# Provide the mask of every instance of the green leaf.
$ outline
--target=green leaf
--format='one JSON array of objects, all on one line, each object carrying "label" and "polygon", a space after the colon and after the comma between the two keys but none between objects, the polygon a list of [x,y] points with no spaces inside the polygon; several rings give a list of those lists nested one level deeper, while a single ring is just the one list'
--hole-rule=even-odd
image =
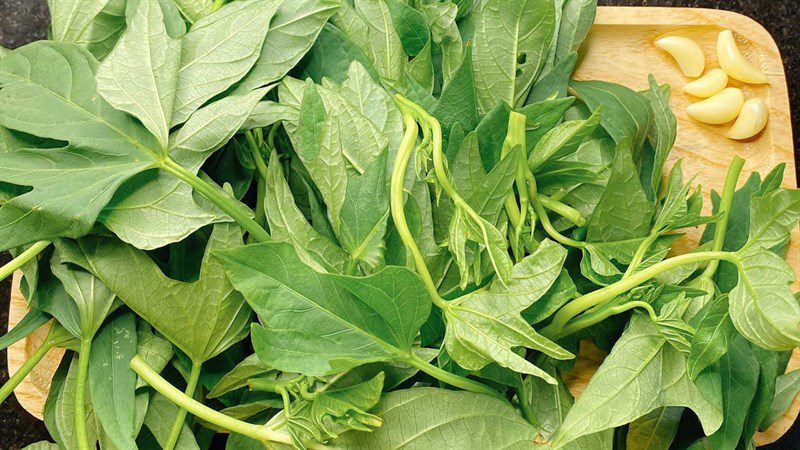
[{"label": "green leaf", "polygon": [[[54,406],[54,415],[56,432],[50,432],[62,448],[78,448],[75,426],[75,406],[78,372],[77,355],[70,360],[69,370],[58,391]],[[91,396],[87,389],[84,399],[86,417],[78,420],[85,420],[88,441],[92,446],[97,441],[98,429],[98,423],[93,408]]]},{"label": "green leaf", "polygon": [[434,88],[435,80],[432,51],[432,41],[429,39],[424,48],[411,60],[406,64],[405,69],[406,79],[410,82],[415,82],[419,87],[423,89],[426,95],[432,94]]},{"label": "green leaf", "polygon": [[[159,374],[164,369],[173,357],[173,348],[171,343],[167,340],[154,334],[151,330],[149,324],[142,320],[137,322],[137,355],[150,367]],[[137,389],[148,385],[140,378],[137,382]]]},{"label": "green leaf", "polygon": [[[199,277],[195,282],[183,282],[169,279],[145,253],[121,242],[101,237],[87,237],[74,244],[63,244],[58,247],[68,252],[72,261],[90,270],[98,277],[129,307],[141,317],[146,320],[184,352],[194,362],[201,363],[211,358],[246,336],[251,313],[241,296],[225,278],[222,266],[212,254],[215,250],[236,247],[242,244],[242,233],[235,225],[218,224],[214,228],[202,259]],[[165,304],[170,305],[170,314],[163,314]]]},{"label": "green leaf", "polygon": [[357,61],[361,64],[373,79],[377,80],[381,77],[369,58],[361,47],[357,44],[341,30],[331,23],[326,23],[323,27],[313,45],[301,62],[302,72],[303,77],[311,77],[316,83],[321,83],[324,77],[329,78],[336,82],[342,82],[346,76],[352,62]]},{"label": "green leaf", "polygon": [[451,77],[444,85],[438,101],[432,113],[441,123],[445,137],[449,136],[450,131],[455,123],[460,123],[464,131],[468,132],[475,129],[478,123],[477,103],[474,85],[471,47],[468,47],[460,64]]},{"label": "green leaf", "polygon": [[618,145],[616,154],[607,186],[597,205],[594,213],[588,222],[587,241],[592,242],[601,241],[617,241],[643,237],[649,233],[652,214],[652,207],[643,189],[633,160],[629,143],[627,141]]},{"label": "green leaf", "polygon": [[727,352],[729,346],[735,335],[735,330],[729,314],[728,299],[727,295],[716,295],[694,316],[691,322],[697,331],[691,345],[691,349],[687,361],[687,367],[690,378],[695,380],[703,370],[718,361],[720,357]]},{"label": "green leaf", "polygon": [[626,87],[617,84],[600,81],[572,81],[569,86],[576,91],[578,98],[586,103],[590,110],[595,111],[602,105],[604,112],[601,117],[601,125],[618,144],[627,138],[632,146],[631,152],[638,156],[649,131],[653,115],[649,102],[644,96]]},{"label": "green leaf", "polygon": [[78,42],[82,37],[84,33],[109,2],[109,0],[91,1],[93,0],[47,0],[51,18],[52,34],[53,40],[64,42]]},{"label": "green leaf", "polygon": [[563,98],[567,96],[570,79],[578,61],[578,54],[573,52],[550,68],[543,72],[534,84],[527,96],[525,103],[527,105],[548,100],[555,94],[557,98]]},{"label": "green leaf", "polygon": [[137,337],[135,315],[128,313],[116,317],[104,326],[93,340],[89,364],[88,385],[94,407],[94,413],[104,433],[116,449],[136,449],[135,437],[136,389],[137,375],[129,366],[130,361],[137,353]]},{"label": "green leaf", "polygon": [[550,130],[563,120],[565,112],[571,107],[574,102],[574,97],[566,97],[568,98],[549,99],[529,104],[524,107],[519,111],[527,117],[526,132],[526,154],[530,154],[532,150],[542,138]]},{"label": "green leaf", "polygon": [[631,450],[668,450],[678,431],[679,424],[683,413],[683,408],[675,407],[665,407],[663,408],[658,408],[632,422],[629,427],[626,438],[626,449]]},{"label": "green leaf", "polygon": [[737,253],[741,266],[739,272],[739,282],[730,293],[730,316],[736,329],[749,340],[764,348],[772,350],[790,350],[800,345],[800,332],[797,327],[800,322],[800,307],[789,286],[795,279],[794,271],[785,260],[769,250],[760,250],[756,248]]},{"label": "green leaf", "polygon": [[473,39],[473,62],[475,82],[479,113],[485,114],[499,103],[504,102],[514,108],[524,100],[546,59],[555,26],[555,6],[552,0],[543,1],[525,0],[505,0],[496,2],[484,2],[477,13],[475,35]]},{"label": "green leaf", "polygon": [[573,355],[537,333],[521,316],[521,312],[546,293],[559,275],[567,252],[559,245],[546,239],[535,252],[514,266],[510,277],[505,285],[496,281],[487,289],[473,292],[448,303],[444,311],[447,328],[445,342],[448,354],[461,366],[468,370],[476,371],[493,362],[517,372],[539,376],[551,383],[556,383],[552,377],[511,350],[515,347],[525,347],[540,351],[558,359],[571,359]]},{"label": "green leaf", "polygon": [[[203,198],[197,198],[190,186],[164,170],[153,173],[141,174],[122,186],[103,211],[99,220],[122,240],[142,249],[154,249],[179,241],[200,228],[211,223],[232,220],[228,216]],[[197,172],[209,156],[227,142],[248,118],[265,91],[261,90],[241,95],[232,95],[205,106],[194,112],[184,126],[170,135],[168,151],[174,160],[192,172]]]},{"label": "green leaf", "polygon": [[596,0],[567,0],[564,5],[555,53],[556,62],[568,57],[573,52],[577,52],[581,44],[586,37],[595,19],[597,4]]},{"label": "green leaf", "polygon": [[739,441],[748,408],[755,393],[759,373],[758,362],[752,352],[746,340],[740,336],[736,336],[731,342],[727,353],[720,358],[718,370],[721,376],[724,420],[719,430],[707,437],[707,442],[714,448],[735,448]]},{"label": "green leaf", "polygon": [[[69,308],[60,313],[50,307],[45,307],[42,297],[38,299],[39,304],[52,314],[71,334],[80,339],[91,339],[100,327],[109,313],[120,303],[116,302],[116,295],[99,279],[92,274],[70,265],[69,256],[57,249],[50,261],[51,271],[61,284],[54,287],[53,295],[48,299],[50,304],[61,303],[55,308]],[[69,306],[64,305],[64,295],[58,292],[63,290],[71,301]]]},{"label": "green leaf", "polygon": [[6,151],[0,155],[0,180],[21,185],[34,186],[33,190],[14,198],[0,207],[0,248],[7,249],[37,240],[59,236],[78,237],[89,231],[100,211],[123,182],[134,175],[155,166],[157,144],[154,138],[141,126],[97,97],[94,78],[97,63],[89,53],[72,45],[49,42],[38,42],[24,47],[3,59],[0,68],[0,98],[4,105],[0,112],[0,124],[6,127],[41,136],[70,142],[70,146],[54,149],[25,149],[17,151]]},{"label": "green leaf", "polygon": [[770,407],[776,392],[776,380],[781,372],[785,370],[780,361],[781,355],[777,352],[766,350],[754,344],[750,343],[750,348],[758,362],[759,370],[757,385],[753,400],[749,406],[743,428],[741,439],[744,442],[751,441],[760,424],[769,413]]},{"label": "green leaf", "polygon": [[759,430],[767,430],[779,419],[783,416],[790,406],[800,390],[800,370],[794,370],[778,377],[776,383],[775,395],[769,411],[760,424]]},{"label": "green leaf", "polygon": [[237,90],[248,91],[277,81],[289,72],[306,54],[315,42],[329,18],[336,12],[339,6],[339,0],[295,0],[279,2],[275,1],[266,3],[280,4],[271,22],[258,58],[250,71],[238,85]]},{"label": "green leaf", "polygon": [[[486,395],[432,388],[416,388],[392,392],[384,396],[373,412],[383,420],[383,425],[369,433],[353,431],[344,434],[333,443],[343,448],[453,448],[518,449],[529,448],[537,433],[508,403]],[[480,430],[480,432],[468,432],[468,430]],[[449,431],[461,430],[454,434]]]},{"label": "green leaf", "polygon": [[383,1],[355,0],[355,10],[365,25],[369,36],[368,40],[364,39],[362,45],[366,45],[367,49],[366,53],[371,59],[381,78],[390,83],[397,83],[402,85],[405,71],[406,57],[400,37],[393,25],[391,14],[387,4]]},{"label": "green leaf", "polygon": [[198,20],[182,39],[180,66],[178,72],[174,104],[170,127],[180,124],[187,120],[192,113],[208,100],[225,90],[245,76],[258,59],[272,18],[280,4],[276,1],[241,1],[227,4],[217,11]]},{"label": "green leaf", "polygon": [[59,450],[59,446],[57,444],[46,441],[41,441],[34,443],[30,444],[22,448],[22,450]]},{"label": "green leaf", "polygon": [[[144,424],[152,434],[161,446],[165,445],[171,430],[171,426],[174,422],[179,408],[162,395],[156,392],[152,397],[145,416]],[[187,423],[183,423],[175,448],[182,450],[200,450],[195,437]]]},{"label": "green leaf", "polygon": [[573,154],[584,140],[594,132],[601,119],[601,115],[598,108],[588,119],[571,121],[564,122],[556,126],[543,135],[533,148],[528,159],[528,163],[535,175],[537,169],[545,163],[553,159],[559,159]]},{"label": "green leaf", "polygon": [[376,416],[366,412],[374,407],[379,401],[383,385],[384,377],[383,373],[379,373],[371,380],[352,386],[311,394],[311,399],[303,398],[290,405],[289,410],[283,410],[283,417],[287,422],[285,426],[290,435],[295,446],[301,447],[316,442],[324,442],[336,438],[341,434],[350,430],[369,431],[374,427],[381,425],[381,420]]},{"label": "green leaf", "polygon": [[786,189],[782,188],[766,192],[760,191],[753,194],[750,203],[750,226],[746,248],[754,248],[777,249],[787,243],[792,229],[796,228],[800,219],[800,189]]},{"label": "green leaf", "polygon": [[36,308],[31,308],[25,315],[15,326],[0,337],[0,350],[4,350],[14,343],[19,341],[27,336],[42,325],[49,321],[50,317],[43,311]]},{"label": "green leaf", "polygon": [[97,74],[97,91],[116,109],[129,113],[141,121],[146,128],[155,136],[162,148],[167,146],[169,129],[174,103],[181,51],[181,40],[171,38],[167,33],[164,23],[162,11],[156,0],[140,0],[134,16],[118,44],[99,67]]},{"label": "green leaf", "polygon": [[668,84],[661,88],[657,83],[654,76],[649,76],[650,89],[642,94],[649,101],[653,114],[653,119],[647,138],[652,148],[653,156],[653,162],[649,176],[644,173],[643,184],[651,199],[658,196],[664,166],[667,158],[674,145],[677,135],[677,120],[669,105],[670,90]]},{"label": "green leaf", "polygon": [[[558,382],[554,385],[547,383],[540,378],[530,376],[524,378],[522,390],[518,395],[524,411],[528,411],[533,415],[529,419],[537,430],[539,435],[537,442],[549,440],[562,423],[565,416],[574,403],[574,398],[564,383],[551,361],[547,357],[539,356],[536,362]],[[564,447],[568,449],[594,449],[603,450],[612,448],[613,440],[613,430],[607,430],[601,432],[581,437]]]},{"label": "green leaf", "polygon": [[328,238],[315,230],[308,222],[296,205],[293,195],[284,177],[278,155],[274,151],[270,158],[266,181],[267,190],[265,197],[265,207],[269,212],[268,219],[272,238],[276,241],[289,242],[303,261],[310,266],[333,272],[343,273],[347,263],[349,255]]},{"label": "green leaf", "polygon": [[422,13],[400,0],[384,0],[391,16],[394,27],[398,34],[404,50],[407,55],[414,58],[428,45],[431,40],[429,30],[424,17]]},{"label": "green leaf", "polygon": [[271,371],[267,365],[261,362],[256,354],[251,354],[239,363],[229,372],[224,375],[213,387],[206,396],[208,398],[216,398],[231,391],[247,386],[248,379],[264,375]]},{"label": "green leaf", "polygon": [[441,52],[442,78],[443,83],[447,83],[453,78],[456,71],[464,58],[472,52],[468,49],[464,49],[462,38],[456,20],[458,10],[456,5],[451,2],[442,3],[422,4],[418,6],[431,32],[432,38],[435,44],[434,49],[434,54]]},{"label": "green leaf", "polygon": [[[263,325],[252,327],[254,345],[261,360],[275,369],[317,376],[339,372],[367,362],[386,361],[411,351],[409,336],[415,336],[428,314],[430,299],[418,276],[404,268],[388,267],[370,277],[359,279],[319,273],[305,265],[289,245],[281,243],[264,243],[218,253],[225,264],[227,274],[236,288],[242,292],[261,319]],[[306,328],[309,323],[315,323],[313,330]],[[383,289],[392,289],[375,297]],[[385,280],[395,280],[388,286]]]},{"label": "green leaf", "polygon": [[625,424],[645,415],[657,408],[671,406],[682,406],[692,409],[699,418],[705,432],[710,434],[719,428],[723,418],[720,405],[713,404],[704,398],[699,388],[690,380],[686,371],[685,358],[667,342],[653,322],[645,315],[635,312],[627,328],[603,363],[590,381],[585,391],[569,412],[562,426],[553,438],[553,447],[557,448],[581,436]]},{"label": "green leaf", "polygon": [[377,267],[382,263],[385,245],[383,240],[389,215],[389,196],[388,181],[386,180],[387,152],[383,151],[380,155],[372,160],[364,169],[364,174],[348,176],[346,193],[340,211],[338,235],[342,248],[348,252],[351,260],[362,262],[370,267]]},{"label": "green leaf", "polygon": [[213,0],[173,0],[182,14],[186,17],[189,22],[193,23],[197,21],[212,12],[213,6]]}]

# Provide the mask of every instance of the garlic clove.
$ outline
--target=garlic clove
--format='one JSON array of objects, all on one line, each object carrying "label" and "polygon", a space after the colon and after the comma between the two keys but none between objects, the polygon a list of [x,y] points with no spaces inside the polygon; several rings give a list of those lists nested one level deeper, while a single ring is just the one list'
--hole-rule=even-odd
[{"label": "garlic clove", "polygon": [[700,78],[687,84],[684,88],[684,92],[695,97],[708,98],[722,91],[727,86],[728,80],[728,74],[723,70],[718,68],[710,71]]},{"label": "garlic clove", "polygon": [[684,75],[692,78],[699,77],[703,72],[705,68],[705,57],[703,52],[699,45],[689,38],[677,36],[666,36],[655,41],[655,46],[669,53],[674,58]]},{"label": "garlic clove", "polygon": [[735,41],[733,34],[730,30],[724,30],[718,35],[717,50],[717,54],[719,63],[723,70],[731,77],[742,82],[753,84],[769,84],[769,80],[763,72],[750,63],[744,56],[739,49]]},{"label": "garlic clove", "polygon": [[763,100],[759,98],[747,100],[744,104],[737,120],[729,131],[728,135],[731,139],[740,140],[745,140],[754,137],[763,130],[767,123],[769,114],[767,106]]},{"label": "garlic clove", "polygon": [[687,109],[688,115],[697,121],[708,124],[723,124],[736,119],[740,112],[745,101],[744,96],[741,90],[737,88],[727,88],[709,98],[690,105]]}]

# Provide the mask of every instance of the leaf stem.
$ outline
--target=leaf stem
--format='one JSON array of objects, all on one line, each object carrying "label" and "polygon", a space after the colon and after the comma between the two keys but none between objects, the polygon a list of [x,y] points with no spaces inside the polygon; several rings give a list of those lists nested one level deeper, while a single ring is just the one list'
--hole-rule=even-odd
[{"label": "leaf stem", "polygon": [[433,365],[411,352],[403,361],[429,375],[439,380],[456,387],[472,392],[484,394],[505,400],[501,394],[482,383],[454,374]]},{"label": "leaf stem", "polygon": [[569,321],[585,311],[603,303],[653,278],[663,272],[683,265],[716,260],[726,260],[738,265],[739,261],[738,257],[734,252],[710,251],[684,254],[659,262],[617,282],[581,296],[569,302],[556,313],[551,324],[541,330],[541,334],[549,338],[560,335]]},{"label": "leaf stem", "polygon": [[[519,206],[513,188],[507,195],[505,201],[505,209],[513,226],[512,243],[512,250],[516,260],[520,260],[524,253],[519,244],[522,230],[526,221],[529,202],[527,183],[527,175],[529,171],[525,158],[519,158],[515,178],[515,182],[519,195]],[[519,147],[524,153],[526,146],[526,125],[527,117],[522,114],[512,111],[509,117],[507,134],[501,150],[501,158],[505,158],[512,149]]]},{"label": "leaf stem", "polygon": [[578,210],[568,205],[561,202],[553,197],[547,196],[540,193],[537,196],[540,202],[544,208],[560,215],[579,227],[586,225],[586,220]]},{"label": "leaf stem", "polygon": [[[732,161],[727,173],[723,188],[719,209],[722,215],[715,225],[715,230],[712,251],[720,251],[723,249],[725,237],[730,217],[730,211],[737,183],[744,164],[745,160],[735,155]],[[714,276],[719,265],[719,260],[714,260],[709,262],[705,270],[700,276],[710,279]]]},{"label": "leaf stem", "polygon": [[78,356],[78,366],[74,402],[74,422],[77,445],[79,450],[89,450],[90,446],[86,426],[85,398],[86,386],[88,375],[89,356],[92,342],[91,338],[85,338],[81,340]]},{"label": "leaf stem", "polygon": [[43,240],[34,243],[29,248],[25,250],[16,257],[6,264],[0,267],[0,281],[3,280],[13,273],[22,266],[43,251],[46,247],[50,245],[50,241]]},{"label": "leaf stem", "polygon": [[[163,378],[151,368],[137,355],[130,361],[130,367],[146,382],[157,391],[173,403],[186,410],[202,420],[216,425],[231,432],[246,436],[263,443],[274,442],[290,445],[293,445],[289,435],[278,432],[273,429],[264,426],[249,423],[235,419],[212,409],[186,395]],[[319,444],[310,444],[309,449],[326,450],[326,446]]]},{"label": "leaf stem", "polygon": [[161,167],[168,172],[174,175],[191,186],[216,205],[232,218],[244,229],[259,242],[265,242],[271,240],[269,233],[244,212],[239,206],[227,196],[219,192],[199,177],[184,168],[170,159],[167,158],[162,162]]},{"label": "leaf stem", "polygon": [[212,13],[218,10],[224,5],[226,0],[215,0],[213,4],[212,5],[211,11]]},{"label": "leaf stem", "polygon": [[651,304],[640,300],[623,303],[619,305],[613,306],[599,310],[594,313],[584,315],[566,325],[557,335],[553,336],[553,339],[558,339],[571,334],[580,330],[596,324],[612,316],[617,315],[638,307],[645,309],[652,321],[657,321],[657,315]]},{"label": "leaf stem", "polygon": [[657,231],[654,231],[649,234],[640,244],[637,249],[622,278],[626,278],[635,272],[635,271],[641,263],[652,245],[660,235]]},{"label": "leaf stem", "polygon": [[22,365],[9,379],[0,389],[0,403],[4,402],[14,390],[43,358],[53,346],[52,340],[49,334],[40,346]]},{"label": "leaf stem", "polygon": [[566,237],[555,229],[550,221],[546,211],[539,198],[535,181],[532,174],[529,177],[529,184],[528,186],[530,199],[535,213],[539,219],[546,233],[556,241],[564,245],[577,248],[583,248],[587,245],[585,242],[579,241]]},{"label": "leaf stem", "polygon": [[[177,443],[187,415],[187,410],[179,405],[179,409],[173,422],[166,442],[162,450],[173,450]],[[193,398],[199,379],[202,367],[202,363],[200,363],[193,361],[186,387],[184,393],[184,395],[190,398]]]},{"label": "leaf stem", "polygon": [[390,184],[390,208],[393,221],[401,239],[412,255],[417,271],[421,276],[434,304],[441,308],[445,307],[445,300],[441,298],[423,257],[411,233],[406,220],[404,210],[404,186],[405,176],[414,146],[416,142],[419,130],[417,124],[410,115],[404,114],[405,130],[394,164]]}]

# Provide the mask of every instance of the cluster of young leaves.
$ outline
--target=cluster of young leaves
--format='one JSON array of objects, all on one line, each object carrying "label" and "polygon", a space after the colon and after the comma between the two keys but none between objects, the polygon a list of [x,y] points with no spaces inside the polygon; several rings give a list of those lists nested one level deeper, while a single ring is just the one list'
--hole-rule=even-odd
[{"label": "cluster of young leaves", "polygon": [[[713,213],[704,215],[703,195],[678,160],[663,177],[678,125],[669,107],[669,87],[652,79],[642,93],[610,82],[571,80],[580,47],[594,20],[595,0],[51,0],[51,39],[0,53],[0,247],[16,257],[0,274],[20,268],[31,312],[0,341],[3,349],[53,318],[45,343],[0,391],[3,400],[51,347],[69,350],[52,380],[43,418],[56,444],[38,443],[30,448],[260,449],[266,446],[305,448],[748,448],[756,431],[766,429],[781,415],[800,388],[798,371],[785,373],[791,350],[800,345],[800,306],[790,287],[796,276],[784,257],[800,216],[800,191],[783,188],[784,166],[736,188],[743,161],[735,159],[720,193],[712,192]],[[564,380],[586,338],[610,353],[579,398],[574,399]],[[685,229],[706,226],[701,245],[683,255],[671,256]]]}]

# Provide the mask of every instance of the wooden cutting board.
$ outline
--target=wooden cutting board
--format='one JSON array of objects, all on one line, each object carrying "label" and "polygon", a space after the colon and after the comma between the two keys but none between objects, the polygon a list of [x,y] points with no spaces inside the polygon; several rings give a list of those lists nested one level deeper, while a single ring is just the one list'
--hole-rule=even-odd
[{"label": "wooden cutting board", "polygon": [[[597,79],[616,82],[638,90],[646,90],[648,74],[653,73],[659,82],[670,84],[673,92],[671,104],[678,119],[678,138],[669,164],[682,157],[686,177],[696,176],[705,189],[721,189],[728,165],[734,154],[747,158],[744,173],[758,171],[764,174],[781,161],[787,164],[785,186],[796,187],[790,112],[785,76],[779,50],[768,32],[752,19],[735,13],[716,10],[683,8],[599,7],[595,24],[581,53],[582,58],[575,73],[576,78],[582,80]],[[760,97],[769,105],[771,116],[766,129],[760,136],[747,142],[736,142],[723,137],[730,124],[715,126],[700,124],[690,119],[684,112],[693,99],[682,93],[683,86],[688,82],[668,55],[651,45],[659,37],[672,34],[690,37],[700,44],[707,57],[707,69],[717,67],[715,50],[717,33],[727,27],[737,34],[742,52],[769,76],[771,85],[749,86],[732,81],[731,85],[742,88],[747,98]],[[15,391],[20,403],[35,416],[40,418],[52,375],[64,351],[52,351]],[[605,355],[602,351],[584,341],[575,369],[565,377],[573,393],[579,396]],[[9,372],[15,372],[30,353],[37,348],[46,333],[47,324],[26,340],[10,347],[8,353]],[[775,441],[792,425],[800,410],[800,397],[797,397],[789,412],[767,431],[756,435],[756,443],[761,445]],[[24,315],[27,303],[19,291],[19,274],[15,275],[8,325],[13,327]],[[795,228],[787,258],[796,273],[800,272],[800,233]],[[800,350],[796,350],[788,369],[800,368]],[[699,239],[700,229],[688,234],[683,246]],[[795,291],[800,282],[794,282]]]}]

